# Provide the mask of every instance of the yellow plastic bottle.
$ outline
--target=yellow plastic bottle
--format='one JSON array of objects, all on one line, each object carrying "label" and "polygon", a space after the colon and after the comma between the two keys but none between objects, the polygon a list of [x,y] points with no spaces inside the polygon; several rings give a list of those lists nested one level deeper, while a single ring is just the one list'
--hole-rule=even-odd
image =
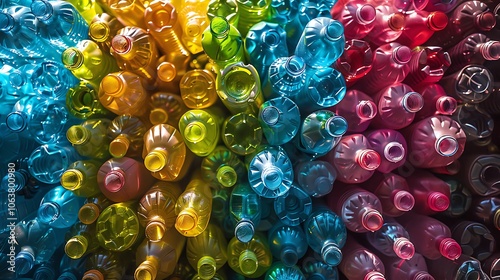
[{"label": "yellow plastic bottle", "polygon": [[176,220],[175,227],[181,234],[187,237],[193,237],[202,233],[206,228],[210,219],[212,204],[212,195],[208,183],[202,180],[200,173],[196,172],[191,179],[185,190],[177,200],[175,211],[178,216]]},{"label": "yellow plastic bottle", "polygon": [[207,15],[209,1],[205,0],[201,1],[197,0],[184,0],[182,7],[179,11],[179,17],[182,24],[183,30],[181,38],[182,42],[186,47],[192,54],[197,54],[202,52],[203,48],[201,43],[203,31],[209,26],[210,22]]},{"label": "yellow plastic bottle", "polygon": [[227,261],[227,242],[221,229],[213,224],[209,224],[207,228],[200,234],[198,236],[187,239],[186,250],[186,255],[188,260],[192,267],[196,269],[201,280],[202,279],[212,279],[216,273]]},{"label": "yellow plastic bottle", "polygon": [[259,22],[266,21],[269,17],[269,13],[270,7],[272,0],[253,0],[249,1],[245,0],[236,0],[238,6],[239,18],[238,25],[237,27],[243,37],[245,37],[249,30],[252,26]]},{"label": "yellow plastic bottle", "polygon": [[101,49],[105,52],[109,53],[111,46],[111,42],[112,38],[116,35],[118,31],[124,27],[121,23],[117,18],[107,13],[102,13],[95,16],[92,21],[89,25],[89,38],[98,44]]},{"label": "yellow plastic bottle", "polygon": [[137,267],[134,274],[135,280],[145,280],[164,279],[172,274],[181,255],[186,242],[186,238],[178,233],[175,229],[171,229],[170,231],[166,232],[162,239],[157,242],[152,242],[146,239],[139,246],[136,251],[136,263]]},{"label": "yellow plastic bottle", "polygon": [[144,19],[144,13],[146,8],[144,6],[139,0],[108,0],[107,5],[119,21],[125,26],[134,26],[145,29],[147,28]]},{"label": "yellow plastic bottle", "polygon": [[94,224],[89,225],[79,222],[75,223],[67,234],[67,235],[71,236],[67,241],[64,248],[65,252],[70,258],[74,259],[78,259],[87,254],[94,251],[99,248],[99,244],[96,235],[95,228]]},{"label": "yellow plastic bottle", "polygon": [[76,196],[90,197],[98,195],[101,192],[97,184],[97,173],[102,163],[98,161],[92,160],[81,160],[75,162],[71,164],[68,168],[61,176],[60,182],[63,187],[67,189],[72,191]]},{"label": "yellow plastic bottle", "polygon": [[178,198],[182,192],[181,187],[175,183],[161,181],[154,184],[139,201],[138,211],[138,215],[141,225],[145,227],[145,232],[146,238],[153,242],[159,241],[163,238],[164,234],[174,226],[176,218],[175,211],[175,205]]},{"label": "yellow plastic bottle", "polygon": [[90,23],[96,15],[103,13],[103,10],[99,4],[94,0],[67,0],[67,2],[71,3],[77,10],[80,13],[87,23]]},{"label": "yellow plastic bottle", "polygon": [[157,74],[156,87],[158,91],[165,91],[180,94],[179,83],[182,77],[186,74],[189,69],[191,59],[185,60],[180,56],[169,57],[171,55],[163,55],[158,59],[158,63],[156,68]]},{"label": "yellow plastic bottle", "polygon": [[146,168],[151,171],[152,175],[156,178],[163,181],[177,181],[182,179],[187,172],[193,159],[193,155],[189,149],[186,146],[179,131],[172,126],[165,124],[158,124],[149,129],[147,133],[144,136],[144,146],[142,155]]},{"label": "yellow plastic bottle", "polygon": [[133,246],[137,241],[141,240],[140,236],[142,236],[143,230],[140,225],[136,212],[136,204],[133,202],[124,202],[110,205],[99,215],[96,226],[97,236],[100,246],[105,249],[113,251],[124,251]]},{"label": "yellow plastic bottle", "polygon": [[173,93],[165,92],[155,92],[151,97],[151,102],[152,108],[149,114],[149,118],[150,122],[154,125],[161,124],[168,124],[178,129],[178,124],[180,119],[183,114],[189,110],[184,103],[182,99],[179,95]]},{"label": "yellow plastic bottle", "polygon": [[272,263],[272,255],[271,253],[265,237],[261,233],[257,232],[249,242],[245,243],[241,242],[235,237],[231,239],[228,245],[228,264],[234,271],[248,278],[257,278],[263,275],[268,270]]},{"label": "yellow plastic bottle", "polygon": [[66,107],[68,108],[68,112],[75,117],[80,119],[84,119],[106,117],[112,117],[114,114],[107,110],[100,102],[98,96],[98,88],[95,88],[86,81],[81,81],[79,84],[69,89],[66,95]]},{"label": "yellow plastic bottle", "polygon": [[109,119],[91,119],[85,121],[79,125],[74,125],[69,128],[66,133],[66,136],[68,140],[73,146],[78,153],[82,156],[97,159],[102,159],[104,160],[110,157],[109,152],[109,146],[110,140],[106,134],[107,129],[110,123]]},{"label": "yellow plastic bottle", "polygon": [[197,156],[204,157],[210,154],[216,147],[220,140],[220,131],[224,118],[224,111],[216,106],[212,106],[212,107],[205,109],[190,110],[183,114],[179,122],[179,130],[188,148]]},{"label": "yellow plastic bottle", "polygon": [[218,99],[216,87],[216,80],[214,74],[213,74],[207,70],[195,69],[187,72],[182,78],[180,82],[180,91],[182,99],[187,107],[193,109],[198,109],[207,108],[214,104]]},{"label": "yellow plastic bottle", "polygon": [[234,153],[244,156],[252,153],[256,151],[262,140],[262,129],[258,120],[253,114],[244,113],[241,113],[228,117],[224,122],[221,133],[224,144]]},{"label": "yellow plastic bottle", "polygon": [[78,213],[78,217],[81,222],[85,224],[93,224],[98,218],[101,212],[107,207],[113,203],[100,193],[95,196],[87,198],[84,205],[80,209]]},{"label": "yellow plastic bottle", "polygon": [[138,118],[128,114],[116,116],[110,124],[107,131],[107,135],[111,140],[109,147],[110,155],[116,158],[120,158],[125,156],[130,157],[136,157],[141,155],[142,151],[144,135],[149,128],[147,124],[145,124]]}]

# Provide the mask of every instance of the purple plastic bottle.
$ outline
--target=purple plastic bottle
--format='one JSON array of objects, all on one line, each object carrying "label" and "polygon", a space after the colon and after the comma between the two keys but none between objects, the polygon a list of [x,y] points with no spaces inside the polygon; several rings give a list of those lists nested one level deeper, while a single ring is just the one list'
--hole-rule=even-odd
[{"label": "purple plastic bottle", "polygon": [[405,163],[407,150],[407,146],[406,141],[403,135],[399,132],[395,130],[389,129],[379,129],[367,132],[364,134],[368,139],[369,142],[374,150],[381,155],[381,163],[377,170],[382,173],[388,173],[400,167]]},{"label": "purple plastic bottle", "polygon": [[386,269],[386,276],[387,280],[400,280],[404,279],[409,280],[435,280],[434,277],[429,274],[427,270],[426,260],[421,254],[415,253],[411,259],[407,260],[402,259],[398,257],[389,257],[381,255],[380,257]]},{"label": "purple plastic bottle", "polygon": [[448,50],[450,57],[453,62],[448,69],[449,74],[460,70],[464,67],[470,64],[478,64],[482,65],[486,60],[491,60],[491,61],[500,59],[500,41],[492,40],[485,35],[480,33],[473,33],[465,38],[457,44],[449,49]]},{"label": "purple plastic bottle", "polygon": [[344,256],[338,267],[341,272],[350,280],[384,280],[386,279],[384,275],[385,271],[384,265],[379,257],[361,245],[351,237],[348,236],[346,244],[342,250]]},{"label": "purple plastic bottle", "polygon": [[445,13],[438,11],[433,12],[421,11],[415,11],[405,15],[405,25],[403,30],[401,34],[396,41],[411,48],[412,49],[418,46],[422,45],[436,32],[442,30],[447,26],[448,22],[448,18]]},{"label": "purple plastic bottle", "polygon": [[356,0],[347,2],[343,8],[338,14],[333,14],[333,8],[331,12],[333,18],[340,22],[344,25],[344,35],[346,40],[355,39],[361,39],[365,37],[373,28],[375,23],[376,14],[376,10],[374,6],[370,4],[363,0]]},{"label": "purple plastic bottle", "polygon": [[348,90],[345,95],[341,102],[330,109],[337,115],[340,115],[346,119],[348,124],[347,133],[360,133],[366,130],[370,124],[372,119],[376,116],[377,112],[377,107],[372,98],[360,91],[356,90]]},{"label": "purple plastic bottle", "polygon": [[374,53],[371,48],[368,42],[361,40],[354,39],[350,40],[347,40],[345,44],[344,51],[341,55],[332,66],[338,70],[343,75],[346,82],[346,86],[349,87],[353,85],[356,81],[364,76],[371,70],[374,58]]},{"label": "purple plastic bottle", "polygon": [[418,89],[420,93],[423,98],[424,104],[421,110],[417,112],[414,120],[421,120],[428,117],[435,115],[452,115],[457,108],[457,100],[450,96],[448,96],[443,87],[438,84],[428,84]]},{"label": "purple plastic bottle", "polygon": [[405,15],[399,12],[392,6],[385,4],[376,6],[376,15],[373,29],[369,32],[365,38],[368,41],[374,46],[380,46],[394,41],[400,36],[405,25]]}]

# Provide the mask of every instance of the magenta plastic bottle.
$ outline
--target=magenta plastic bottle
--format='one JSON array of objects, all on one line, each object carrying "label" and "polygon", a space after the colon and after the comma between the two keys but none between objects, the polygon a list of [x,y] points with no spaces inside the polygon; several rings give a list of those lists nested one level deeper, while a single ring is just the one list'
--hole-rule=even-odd
[{"label": "magenta plastic bottle", "polygon": [[442,30],[447,26],[448,22],[448,18],[446,14],[442,12],[438,11],[433,12],[421,11],[414,11],[416,12],[408,13],[405,17],[405,25],[401,35],[400,35],[396,41],[411,48],[412,49],[418,46],[422,45],[436,32]]},{"label": "magenta plastic bottle", "polygon": [[403,226],[393,219],[386,219],[382,227],[377,232],[369,232],[364,235],[369,244],[380,253],[379,256],[383,255],[391,257],[398,257],[402,259],[408,260],[412,258],[415,252],[414,244],[408,239],[410,238],[408,233]]},{"label": "magenta plastic bottle", "polygon": [[438,84],[428,84],[418,89],[420,93],[423,98],[423,106],[421,110],[417,112],[414,120],[417,121],[429,117],[436,115],[452,115],[457,108],[457,100],[450,96],[448,96],[443,87]]},{"label": "magenta plastic bottle", "polygon": [[385,4],[376,6],[376,16],[374,21],[374,25],[373,29],[369,32],[365,38],[368,41],[374,46],[380,46],[394,41],[399,38],[402,33],[403,29],[405,25],[405,15],[399,12],[392,6]]},{"label": "magenta plastic bottle", "polygon": [[419,168],[430,168],[447,166],[460,157],[463,152],[466,140],[466,135],[458,123],[446,116],[435,115],[424,119],[410,126],[402,132],[407,141],[408,149],[407,161],[414,167]]},{"label": "magenta plastic bottle", "polygon": [[371,97],[360,91],[356,90],[348,90],[345,95],[341,102],[330,109],[337,115],[340,115],[346,119],[348,124],[347,133],[360,133],[365,131],[369,126],[372,120],[376,115],[378,110],[376,105]]},{"label": "magenta plastic bottle", "polygon": [[401,129],[406,127],[412,123],[416,114],[423,106],[424,102],[422,96],[407,85],[402,83],[397,83],[380,90],[374,97],[375,104],[377,104],[378,112],[372,121],[372,126],[378,128]]},{"label": "magenta plastic bottle", "polygon": [[403,82],[412,87],[421,87],[430,84],[436,83],[441,80],[444,74],[452,63],[449,55],[447,52],[443,51],[441,47],[433,46],[429,46],[425,47],[418,47],[412,50],[412,57],[409,63],[410,67],[409,73]]},{"label": "magenta plastic bottle", "polygon": [[382,255],[380,257],[386,269],[386,276],[387,280],[403,280],[401,279],[410,280],[435,280],[433,276],[428,273],[427,268],[426,260],[421,254],[415,253],[411,259],[407,260],[402,259],[398,257],[389,257]]},{"label": "magenta plastic bottle", "polygon": [[338,267],[341,272],[350,280],[384,280],[386,279],[384,275],[385,271],[385,267],[379,257],[361,245],[350,236],[348,236],[346,244],[342,250],[343,256],[344,256]]},{"label": "magenta plastic bottle", "polygon": [[155,181],[150,172],[142,163],[131,158],[125,157],[121,158],[112,158],[105,162],[98,171],[97,178],[98,184],[101,191],[107,198],[115,202],[124,202],[140,198],[152,185]]},{"label": "magenta plastic bottle", "polygon": [[384,222],[382,215],[382,206],[380,200],[372,193],[363,189],[357,185],[341,184],[336,184],[331,192],[327,195],[326,199],[329,207],[336,213],[338,213],[348,230],[359,233],[379,230],[382,226]]},{"label": "magenta plastic bottle", "polygon": [[381,163],[377,170],[382,173],[388,173],[400,167],[405,163],[407,151],[407,146],[406,141],[403,135],[399,132],[395,130],[389,129],[379,129],[371,131],[364,133],[372,147],[381,157]]},{"label": "magenta plastic bottle", "polygon": [[354,87],[354,88],[362,91],[369,95],[373,95],[385,88],[391,85],[402,82],[406,77],[410,69],[409,63],[412,55],[411,49],[406,46],[405,46],[395,42],[383,45],[376,49],[372,69],[362,78],[358,80]]},{"label": "magenta plastic bottle", "polygon": [[407,182],[410,187],[410,191],[415,199],[414,212],[424,215],[432,215],[447,210],[450,204],[450,187],[446,182],[438,178],[428,171],[416,169],[410,176],[406,178]]},{"label": "magenta plastic bottle", "polygon": [[381,203],[384,215],[391,217],[395,217],[400,216],[414,208],[415,199],[410,192],[410,188],[404,177],[391,173],[384,174],[380,173],[375,173],[368,181],[360,185],[360,186],[376,195]]},{"label": "magenta plastic bottle", "polygon": [[343,136],[333,150],[332,150],[326,154],[326,160],[334,166],[337,172],[337,180],[346,183],[362,183],[369,179],[380,165],[381,161],[381,156],[373,149],[365,136],[361,134],[352,134],[347,136]]},{"label": "magenta plastic bottle", "polygon": [[344,51],[341,55],[332,66],[336,68],[343,76],[346,82],[346,86],[348,87],[352,86],[355,82],[367,74],[371,70],[374,59],[374,53],[371,48],[368,42],[361,40],[355,39],[347,40],[345,44]]},{"label": "magenta plastic bottle", "polygon": [[449,74],[460,70],[464,67],[470,64],[478,64],[482,65],[487,59],[492,61],[500,59],[500,41],[492,40],[485,35],[480,33],[474,33],[462,39],[459,43],[447,50],[453,63],[448,69]]},{"label": "magenta plastic bottle", "polygon": [[365,37],[373,28],[375,23],[376,14],[376,10],[374,6],[370,4],[363,0],[355,0],[353,1],[349,1],[338,14],[331,16],[335,19],[340,22],[344,25],[344,35],[346,40],[355,39],[361,39]]},{"label": "magenta plastic bottle", "polygon": [[458,259],[462,252],[460,245],[455,240],[451,238],[451,231],[445,224],[431,217],[410,212],[398,218],[397,221],[406,229],[410,236],[410,239],[414,245],[417,253],[421,254],[429,260],[436,260],[442,257],[452,260]]}]

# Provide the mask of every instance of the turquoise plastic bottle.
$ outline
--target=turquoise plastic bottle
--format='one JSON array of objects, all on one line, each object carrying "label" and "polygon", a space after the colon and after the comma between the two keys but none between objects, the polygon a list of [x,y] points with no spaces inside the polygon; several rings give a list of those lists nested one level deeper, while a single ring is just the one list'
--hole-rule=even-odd
[{"label": "turquoise plastic bottle", "polygon": [[348,124],[345,118],[335,115],[334,113],[328,110],[318,110],[308,115],[303,121],[301,125],[300,136],[300,144],[303,146],[306,153],[324,155],[334,148],[340,140],[341,137],[346,133]]},{"label": "turquoise plastic bottle", "polygon": [[45,61],[38,64],[36,68],[35,68],[31,77],[32,86],[36,94],[43,96],[50,99],[63,100],[68,92],[68,90],[78,84],[79,80],[72,75],[70,71],[61,64],[53,61]]},{"label": "turquoise plastic bottle", "polygon": [[296,100],[296,95],[305,87],[306,79],[306,67],[305,62],[301,57],[295,56],[288,57],[281,57],[275,60],[270,66],[268,71],[267,80],[263,89],[264,96],[267,100],[281,96],[287,97],[293,100]]},{"label": "turquoise plastic bottle", "polygon": [[0,147],[2,150],[2,157],[0,160],[0,162],[6,165],[10,162],[14,161],[19,158],[29,156],[36,146],[34,142],[24,137],[22,137],[18,134],[8,129],[6,123],[0,123]]},{"label": "turquoise plastic bottle", "polygon": [[277,0],[271,0],[269,11],[269,17],[268,21],[279,24],[285,28],[288,24],[292,22],[298,16],[300,1],[296,0],[285,1]]},{"label": "turquoise plastic bottle", "polygon": [[56,279],[59,266],[59,262],[63,256],[64,255],[64,251],[63,246],[59,246],[49,260],[41,263],[35,268],[33,268],[33,275],[32,279],[35,280]]},{"label": "turquoise plastic bottle", "polygon": [[265,278],[263,279],[268,280],[306,280],[305,276],[303,274],[300,269],[296,266],[288,266],[281,262],[274,262],[273,264],[266,273]]},{"label": "turquoise plastic bottle", "polygon": [[312,210],[312,201],[310,196],[300,188],[293,184],[292,184],[288,192],[276,198],[274,205],[274,210],[279,219],[285,224],[293,226],[297,226],[306,220],[309,216]]},{"label": "turquoise plastic bottle", "polygon": [[223,187],[228,188],[234,186],[238,180],[241,181],[245,179],[247,170],[242,161],[230,150],[226,147],[221,145],[215,148],[209,155],[203,158],[201,165],[201,174],[204,180],[210,183],[211,186],[218,188]]},{"label": "turquoise plastic bottle", "polygon": [[263,103],[260,108],[258,116],[262,129],[264,135],[268,143],[275,146],[285,144],[294,138],[299,130],[300,122],[300,111],[296,104],[290,99],[286,97],[278,97],[269,100]]},{"label": "turquoise plastic bottle", "polygon": [[317,160],[312,161],[306,161],[299,164],[295,166],[296,181],[301,188],[303,190],[307,193],[314,198],[322,197],[327,194],[332,190],[334,182],[337,176],[336,170],[329,162]]},{"label": "turquoise plastic bottle", "polygon": [[310,252],[302,261],[302,270],[307,279],[322,280],[339,280],[339,275],[337,267],[326,264],[316,252]]},{"label": "turquoise plastic bottle", "polygon": [[62,174],[68,167],[72,163],[80,159],[80,157],[76,151],[72,147],[70,143],[65,141],[62,141],[55,144],[46,144],[35,148],[29,157],[28,162],[28,169],[31,175],[37,180],[43,183],[50,184],[54,184],[58,183]]},{"label": "turquoise plastic bottle", "polygon": [[76,196],[72,191],[66,189],[61,186],[56,186],[45,195],[42,200],[38,209],[38,218],[40,222],[48,224],[52,227],[57,228],[67,228],[73,225],[77,221],[79,210],[83,204],[84,198]]},{"label": "turquoise plastic bottle", "polygon": [[268,240],[271,252],[274,258],[281,261],[286,266],[290,267],[295,266],[298,262],[306,253],[308,249],[308,245],[306,240],[306,236],[302,228],[295,226],[289,226],[282,223],[277,223],[268,233]]},{"label": "turquoise plastic bottle", "polygon": [[241,242],[247,243],[253,238],[256,228],[260,222],[262,209],[261,208],[261,199],[246,182],[240,182],[234,187],[230,197],[229,207],[232,218],[236,221],[234,232],[235,237]]},{"label": "turquoise plastic bottle", "polygon": [[24,96],[31,95],[35,95],[31,81],[31,77],[37,64],[32,61],[21,66],[12,68],[8,72],[0,70],[0,72],[8,74],[4,77],[8,78],[8,87],[13,91],[8,93],[11,98]]}]

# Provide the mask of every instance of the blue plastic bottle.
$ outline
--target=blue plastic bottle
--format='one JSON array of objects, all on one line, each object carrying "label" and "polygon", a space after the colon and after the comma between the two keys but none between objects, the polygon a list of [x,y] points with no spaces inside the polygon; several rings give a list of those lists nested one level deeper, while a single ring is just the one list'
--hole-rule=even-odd
[{"label": "blue plastic bottle", "polygon": [[305,234],[301,228],[297,226],[289,226],[282,223],[277,223],[268,233],[268,239],[271,252],[275,259],[279,260],[286,266],[290,267],[296,265],[299,259],[301,259],[306,254],[308,247]]},{"label": "blue plastic bottle", "polygon": [[260,77],[261,83],[265,83],[267,79],[268,69],[271,64],[278,58],[288,56],[288,49],[286,43],[286,32],[281,26],[275,23],[265,22],[260,22],[251,27],[245,38],[245,53],[249,61],[256,69]]},{"label": "blue plastic bottle", "polygon": [[0,124],[0,148],[2,151],[2,157],[0,161],[5,166],[9,163],[23,157],[29,156],[35,147],[36,143],[28,138],[22,137],[18,134],[8,129],[6,124],[4,122]]},{"label": "blue plastic bottle", "polygon": [[293,226],[296,226],[305,221],[309,216],[312,210],[312,201],[310,196],[300,188],[295,185],[291,185],[289,191],[282,195],[276,198],[274,205],[274,210],[279,219],[285,224]]},{"label": "blue plastic bottle", "polygon": [[234,187],[230,196],[229,209],[233,219],[235,220],[234,235],[241,242],[247,243],[253,238],[256,228],[260,222],[262,209],[260,197],[252,189],[246,182],[240,182]]},{"label": "blue plastic bottle", "polygon": [[325,206],[323,205],[316,205],[313,212],[304,224],[304,230],[306,234],[307,242],[311,249],[320,254],[322,259],[326,264],[334,266],[338,265],[342,258],[342,252],[339,250],[346,244],[347,232],[345,225],[339,216]]},{"label": "blue plastic bottle", "polygon": [[29,157],[28,162],[30,174],[37,180],[43,183],[50,184],[54,184],[58,183],[62,174],[68,167],[72,163],[81,159],[77,152],[72,147],[70,143],[66,141],[62,141],[55,144],[46,144],[35,148]]},{"label": "blue plastic bottle", "polygon": [[59,246],[54,253],[51,258],[47,261],[43,262],[36,266],[33,270],[34,270],[32,279],[35,280],[46,280],[50,279],[51,280],[56,279],[58,271],[59,265],[59,263],[64,254],[64,251],[63,246]]},{"label": "blue plastic bottle", "polygon": [[334,148],[342,136],[346,133],[348,125],[346,119],[343,118],[328,110],[318,110],[308,115],[302,122],[300,132],[300,144],[304,149],[305,153],[324,155]]},{"label": "blue plastic bottle", "polygon": [[327,17],[317,17],[307,23],[295,49],[295,55],[303,58],[303,59],[308,67],[317,68],[329,67],[337,60],[344,51],[345,41],[343,25],[337,21]]},{"label": "blue plastic bottle", "polygon": [[28,183],[30,179],[29,171],[25,169],[15,169],[15,171],[14,172],[10,172],[3,177],[0,183],[0,190],[3,191],[8,191],[9,188],[12,188],[17,192],[21,191]]},{"label": "blue plastic bottle", "polygon": [[296,95],[305,87],[306,77],[306,66],[304,60],[297,56],[293,56],[289,57],[282,57],[277,59],[270,65],[267,77],[267,81],[263,89],[264,96],[267,100],[281,96],[284,96],[294,100]]},{"label": "blue plastic bottle", "polygon": [[59,275],[58,280],[81,280],[85,271],[85,263],[88,257],[84,257],[77,259],[72,259],[66,255],[62,255],[64,256],[60,259],[59,270]]},{"label": "blue plastic bottle", "polygon": [[23,6],[30,7],[28,6],[32,3],[31,2],[30,0],[8,0],[6,1],[2,1],[0,4],[0,10],[3,9],[7,8],[11,6]]},{"label": "blue plastic bottle", "polygon": [[77,221],[79,210],[83,204],[85,198],[76,196],[72,191],[67,190],[61,186],[56,186],[47,193],[43,198],[38,209],[38,218],[40,222],[48,224],[52,227],[57,228],[67,228],[73,225]]},{"label": "blue plastic bottle", "polygon": [[276,97],[263,103],[260,108],[258,118],[262,128],[265,138],[270,145],[281,145],[287,143],[295,137],[299,129],[300,123],[300,112],[298,107],[293,101],[286,97]]},{"label": "blue plastic bottle", "polygon": [[[0,114],[4,114],[9,112],[10,107],[16,102],[24,96],[25,96],[24,92],[17,88],[12,85],[16,82],[16,79],[13,79],[10,77],[12,72],[16,71],[17,69],[9,65],[3,65],[0,69],[0,101],[4,105],[2,109],[0,109]],[[1,62],[1,56],[0,59]]]},{"label": "blue plastic bottle", "polygon": [[69,89],[73,87],[79,83],[79,80],[72,75],[72,73],[61,64],[53,61],[44,61],[35,68],[31,77],[32,86],[36,94],[49,98],[60,100],[64,99]]},{"label": "blue plastic bottle", "polygon": [[307,278],[307,279],[322,280],[339,280],[339,275],[337,267],[329,265],[323,262],[320,256],[316,252],[312,252],[306,256],[302,261],[302,270]]},{"label": "blue plastic bottle", "polygon": [[250,161],[248,169],[248,178],[250,185],[257,194],[266,198],[276,198],[286,193],[289,189],[292,183],[294,176],[292,163],[282,148],[278,146],[269,146],[255,155]]},{"label": "blue plastic bottle", "polygon": [[325,161],[316,160],[312,161],[306,161],[299,164],[295,168],[296,180],[301,189],[307,193],[314,198],[321,197],[329,193],[332,189],[335,180],[337,175],[335,168],[329,163]]},{"label": "blue plastic bottle", "polygon": [[261,197],[261,203],[262,207],[261,220],[257,228],[258,231],[267,231],[271,229],[275,224],[279,223],[279,219],[275,213],[273,205],[275,200],[276,199]]},{"label": "blue plastic bottle", "polygon": [[284,27],[291,22],[298,16],[299,6],[301,1],[295,0],[281,1],[283,0],[271,0],[269,11],[269,21],[272,22],[277,23]]},{"label": "blue plastic bottle", "polygon": [[36,63],[28,63],[19,67],[13,68],[8,74],[8,79],[10,84],[10,88],[14,91],[15,96],[20,96],[18,97],[29,95],[36,95],[31,82],[31,77],[36,67]]},{"label": "blue plastic bottle", "polygon": [[40,22],[39,31],[39,36],[45,39],[53,45],[65,49],[76,46],[80,40],[88,39],[89,26],[85,20],[71,3],[64,1],[56,1],[34,0],[30,6],[32,12]]},{"label": "blue plastic bottle", "polygon": [[266,273],[264,280],[306,280],[305,276],[303,274],[300,269],[296,266],[286,266],[284,263],[280,262],[274,262],[273,264]]}]

